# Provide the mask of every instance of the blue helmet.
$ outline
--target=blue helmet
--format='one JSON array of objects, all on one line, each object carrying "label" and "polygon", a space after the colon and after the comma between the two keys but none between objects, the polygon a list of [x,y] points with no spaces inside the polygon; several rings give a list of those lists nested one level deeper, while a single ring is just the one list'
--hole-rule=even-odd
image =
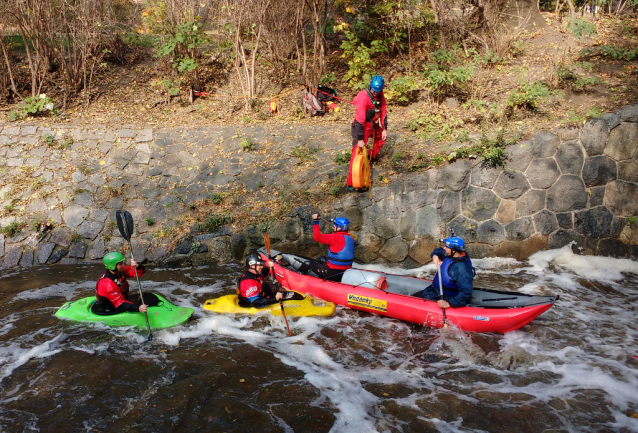
[{"label": "blue helmet", "polygon": [[454,237],[446,238],[444,241],[444,245],[449,248],[455,250],[460,251],[464,251],[465,249],[465,244],[463,240],[459,237]]},{"label": "blue helmet", "polygon": [[370,83],[370,87],[373,91],[377,92],[381,92],[383,90],[384,84],[384,78],[378,75],[374,75],[376,76],[373,76]]},{"label": "blue helmet", "polygon": [[338,228],[345,231],[349,230],[350,224],[349,220],[347,218],[343,217],[339,217],[334,219],[333,224]]}]

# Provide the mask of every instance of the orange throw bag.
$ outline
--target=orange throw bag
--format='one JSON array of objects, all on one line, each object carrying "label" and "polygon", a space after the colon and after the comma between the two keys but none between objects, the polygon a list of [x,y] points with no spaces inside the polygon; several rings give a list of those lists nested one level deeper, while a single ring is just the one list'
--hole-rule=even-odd
[{"label": "orange throw bag", "polygon": [[352,165],[352,187],[358,189],[364,189],[370,187],[370,166],[366,147],[357,149]]}]

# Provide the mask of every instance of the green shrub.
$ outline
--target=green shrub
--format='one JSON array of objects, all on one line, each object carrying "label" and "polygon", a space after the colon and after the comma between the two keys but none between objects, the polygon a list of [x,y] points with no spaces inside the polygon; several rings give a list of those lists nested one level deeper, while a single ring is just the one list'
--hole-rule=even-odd
[{"label": "green shrub", "polygon": [[223,201],[224,195],[223,193],[213,193],[212,195],[211,193],[210,199],[213,204],[218,205]]},{"label": "green shrub", "polygon": [[158,45],[156,56],[161,57],[163,56],[172,58],[172,67],[177,70],[180,74],[193,71],[200,66],[195,59],[197,54],[198,47],[208,39],[203,29],[203,24],[200,22],[190,22],[177,25],[175,34],[166,35],[165,42]]},{"label": "green shrub", "polygon": [[299,165],[303,162],[308,160],[312,161],[316,160],[316,153],[322,149],[320,148],[311,148],[305,145],[300,145],[292,149],[291,155],[299,159]]},{"label": "green shrub", "polygon": [[349,164],[349,163],[351,159],[351,152],[347,150],[337,154],[335,158],[335,163],[336,163],[341,166]]},{"label": "green shrub", "polygon": [[10,223],[1,229],[0,230],[3,233],[8,237],[11,237],[19,233],[23,228],[27,226],[27,222],[14,222]]},{"label": "green shrub", "polygon": [[24,103],[15,110],[11,111],[9,115],[9,121],[14,121],[23,119],[29,116],[39,116],[51,113],[57,116],[58,111],[55,107],[54,100],[45,94],[41,94],[32,98],[31,96],[25,98]]},{"label": "green shrub", "polygon": [[550,90],[542,83],[538,81],[531,83],[520,79],[518,88],[511,91],[506,100],[506,104],[510,107],[515,108],[520,108],[527,107],[533,110],[536,110],[543,99],[551,95]]},{"label": "green shrub", "polygon": [[590,37],[597,34],[596,26],[585,19],[574,16],[575,17],[570,17],[567,25],[567,29],[572,32],[573,35],[580,40],[584,37]]},{"label": "green shrub", "polygon": [[225,214],[212,214],[204,223],[200,223],[199,227],[200,231],[212,233],[217,231],[224,225],[229,224],[233,222],[233,218],[229,215]]},{"label": "green shrub", "polygon": [[370,47],[366,47],[359,39],[357,35],[347,29],[343,29],[347,39],[342,42],[341,47],[343,51],[342,57],[346,59],[348,66],[348,71],[344,78],[353,88],[358,89],[366,88],[376,68],[376,62],[371,58],[376,54],[388,51],[384,41],[378,40],[372,40]]},{"label": "green shrub", "polygon": [[417,90],[421,87],[417,79],[413,77],[408,77],[400,76],[388,83],[388,86],[392,93],[387,95],[389,100],[391,95],[393,99],[399,103],[408,103],[410,100],[410,94]]},{"label": "green shrub", "polygon": [[151,217],[150,216],[146,218],[145,221],[148,226],[153,226],[155,224],[155,220]]},{"label": "green shrub", "polygon": [[441,97],[445,96],[449,94],[455,93],[464,88],[467,83],[472,79],[475,69],[473,65],[457,66],[449,70],[434,68],[429,68],[425,70],[424,75],[427,84],[433,89],[435,94]]},{"label": "green shrub", "polygon": [[241,143],[241,147],[244,152],[250,152],[254,150],[255,150],[255,148],[254,144],[250,138],[246,137]]},{"label": "green shrub", "polygon": [[632,61],[638,59],[638,47],[631,49],[610,45],[600,45],[600,46],[582,49],[579,56],[587,58],[598,56],[603,57],[610,57],[615,60]]},{"label": "green shrub", "polygon": [[458,149],[455,151],[453,156],[457,158],[470,157],[483,157],[486,162],[492,166],[499,166],[504,167],[507,156],[506,148],[516,142],[520,136],[516,135],[508,139],[505,135],[505,130],[501,129],[494,140],[484,136],[482,137],[479,144],[471,147]]}]

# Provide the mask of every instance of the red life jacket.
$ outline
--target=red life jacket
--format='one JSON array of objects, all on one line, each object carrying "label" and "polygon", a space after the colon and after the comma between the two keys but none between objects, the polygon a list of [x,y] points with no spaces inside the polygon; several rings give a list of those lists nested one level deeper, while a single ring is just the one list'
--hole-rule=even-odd
[{"label": "red life jacket", "polygon": [[123,302],[128,301],[129,291],[129,284],[124,275],[107,271],[101,275],[96,284],[95,291],[95,295],[99,303],[103,305],[105,309],[115,309]]},{"label": "red life jacket", "polygon": [[260,296],[264,290],[264,283],[261,275],[257,275],[249,271],[245,271],[242,275],[237,281],[237,288],[239,297],[244,298],[251,302]]}]

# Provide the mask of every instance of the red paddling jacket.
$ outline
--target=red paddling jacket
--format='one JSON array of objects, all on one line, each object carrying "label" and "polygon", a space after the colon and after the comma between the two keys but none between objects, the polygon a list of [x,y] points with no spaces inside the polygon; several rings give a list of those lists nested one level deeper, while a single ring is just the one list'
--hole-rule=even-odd
[{"label": "red paddling jacket", "polygon": [[[126,277],[135,277],[135,268],[131,266],[125,266],[123,273],[107,271],[101,275],[96,284],[95,293],[97,300],[106,310],[128,311],[133,312],[139,312],[139,305],[128,301],[129,293],[129,284]],[[144,267],[140,264],[137,268],[137,275],[140,276],[144,274]]]}]

